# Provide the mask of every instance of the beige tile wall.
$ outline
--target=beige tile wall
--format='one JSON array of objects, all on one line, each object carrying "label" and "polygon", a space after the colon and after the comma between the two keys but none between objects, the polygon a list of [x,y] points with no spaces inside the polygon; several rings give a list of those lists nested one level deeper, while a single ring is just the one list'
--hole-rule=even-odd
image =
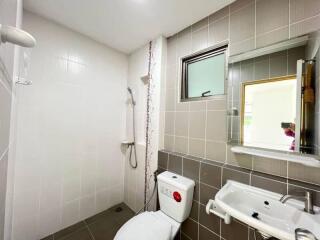
[{"label": "beige tile wall", "polygon": [[[179,102],[179,95],[180,91],[179,84],[180,77],[179,58],[224,41],[229,41],[229,50],[231,55],[239,53],[310,32],[320,28],[320,2],[316,0],[238,0],[231,5],[209,16],[169,38],[168,43],[168,49],[166,79],[166,108],[164,146],[165,150],[178,152],[204,158],[252,169],[287,177],[289,172],[290,177],[314,183],[320,184],[320,179],[314,174],[309,177],[308,173],[312,171],[316,173],[318,169],[311,169],[293,164],[288,165],[286,161],[278,164],[272,164],[269,160],[252,158],[251,156],[237,155],[233,154],[227,144],[227,96],[221,96],[214,99],[198,102]],[[297,174],[300,170],[305,171],[307,174]],[[263,66],[263,58],[260,62]]]}]

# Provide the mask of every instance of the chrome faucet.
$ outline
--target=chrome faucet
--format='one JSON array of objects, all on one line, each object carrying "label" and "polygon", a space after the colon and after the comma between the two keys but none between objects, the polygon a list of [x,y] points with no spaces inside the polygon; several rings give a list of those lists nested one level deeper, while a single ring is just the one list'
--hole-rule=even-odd
[{"label": "chrome faucet", "polygon": [[305,229],[300,228],[296,228],[298,229],[295,229],[295,239],[298,240],[302,240],[306,239],[311,240],[318,240],[313,233]]},{"label": "chrome faucet", "polygon": [[311,214],[314,214],[313,208],[312,193],[308,191],[306,191],[305,194],[305,196],[301,196],[285,195],[280,198],[280,202],[283,203],[284,203],[290,199],[294,199],[304,201],[305,205],[304,211]]}]

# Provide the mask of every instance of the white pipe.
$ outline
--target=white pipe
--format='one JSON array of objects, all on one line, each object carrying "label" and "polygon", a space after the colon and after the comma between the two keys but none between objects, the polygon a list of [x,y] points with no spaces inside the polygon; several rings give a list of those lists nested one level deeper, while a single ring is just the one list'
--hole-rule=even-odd
[{"label": "white pipe", "polygon": [[36,45],[36,41],[34,37],[32,35],[27,32],[22,30],[15,27],[10,26],[6,26],[0,25],[0,45],[2,41],[4,43],[9,42],[23,47],[32,48]]}]

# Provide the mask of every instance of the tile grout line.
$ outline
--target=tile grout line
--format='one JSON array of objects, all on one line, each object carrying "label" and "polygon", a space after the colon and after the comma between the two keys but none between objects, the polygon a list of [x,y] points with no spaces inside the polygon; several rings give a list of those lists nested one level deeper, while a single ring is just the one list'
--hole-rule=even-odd
[{"label": "tile grout line", "polygon": [[231,15],[230,4],[228,7],[228,40],[229,44],[228,49],[229,53],[228,54],[230,53],[230,42],[231,28]]},{"label": "tile grout line", "polygon": [[0,83],[5,89],[10,96],[13,90],[13,85],[15,84],[14,79],[14,77],[9,74],[6,66],[1,57],[0,59],[0,76],[3,76],[4,80],[4,82],[1,77],[0,79]]},{"label": "tile grout line", "polygon": [[89,233],[91,238],[93,239],[91,240],[95,240],[93,233],[91,231],[91,229],[90,229],[88,224],[84,221],[86,227]]},{"label": "tile grout line", "polygon": [[[174,40],[175,40],[174,47],[174,63],[177,69],[176,69],[174,81],[175,81],[173,90],[174,92],[174,96],[175,96],[176,92],[178,87],[180,86],[176,85],[176,81],[179,77],[178,76],[178,62],[177,64],[178,56],[178,49],[177,47],[178,35],[177,35]],[[175,98],[174,99],[174,111],[171,111],[174,113],[173,126],[173,136],[172,150],[175,150],[175,126],[176,114],[177,102],[177,98],[179,96],[173,97]],[[168,89],[166,87],[166,91],[165,92],[167,97],[167,93]],[[165,102],[165,107],[166,109],[167,100]],[[166,125],[166,120],[165,123]],[[164,144],[165,146],[165,141]],[[165,99],[167,99],[166,97]]]},{"label": "tile grout line", "polygon": [[310,17],[305,18],[301,20],[291,23],[290,26],[300,23],[313,19],[320,16],[320,12],[319,14],[314,15]]},{"label": "tile grout line", "polygon": [[286,62],[287,60],[286,69],[286,74],[289,75],[289,51],[287,48],[286,53]]},{"label": "tile grout line", "polygon": [[253,4],[253,0],[252,2],[247,3],[244,5],[235,10],[231,11],[230,10],[230,14],[233,14],[237,12],[242,10],[252,4]]},{"label": "tile grout line", "polygon": [[189,236],[181,231],[181,235],[182,235],[187,238],[187,239],[192,240]]},{"label": "tile grout line", "polygon": [[254,5],[255,3],[255,11],[254,9],[255,13],[254,12],[255,17],[254,24],[255,24],[254,35],[254,47],[256,50],[257,46],[257,0],[255,0]]},{"label": "tile grout line", "polygon": [[198,235],[198,240],[200,237],[200,212],[201,204],[200,206],[201,195],[200,195],[201,193],[200,188],[201,188],[200,186],[201,182],[200,184],[200,179],[202,164],[200,163],[199,162],[198,178],[199,189],[197,190],[199,190],[198,199],[199,203],[198,204],[198,214],[197,219]]},{"label": "tile grout line", "polygon": [[286,169],[286,173],[287,177],[286,175],[287,181],[287,194],[289,191],[289,162],[287,161],[286,167],[287,165]]},{"label": "tile grout line", "polygon": [[218,234],[209,228],[199,222],[199,225],[210,232],[219,237],[220,237],[219,234]]},{"label": "tile grout line", "polygon": [[[187,154],[190,154],[190,106],[191,108],[190,103],[188,103],[188,119],[187,117],[188,122],[187,137]],[[192,36],[191,34],[191,38],[192,40]]]},{"label": "tile grout line", "polygon": [[[191,155],[191,158],[188,158],[188,156],[181,156],[184,158],[188,159],[192,161],[198,162],[215,166],[220,167],[224,170],[225,169],[226,169],[249,175],[251,174],[255,175],[255,172],[261,173],[277,177],[284,178],[289,181],[292,180],[303,183],[313,185],[320,187],[320,184],[313,182],[308,181],[290,177],[288,176],[283,176],[272,174],[266,172],[260,171],[256,171],[252,169],[251,170],[241,167],[234,165],[226,163],[223,164],[223,163],[215,161],[215,162],[222,164],[223,165],[218,165],[213,162],[212,164],[210,161],[214,161],[214,160],[210,160],[202,158],[198,158],[202,160],[193,159]],[[282,183],[284,183],[283,182],[270,178],[272,180],[275,181]],[[269,179],[269,178],[268,178],[258,175],[259,177]],[[166,154],[170,154],[177,155],[173,153],[168,153]],[[232,168],[233,167],[236,167],[241,169],[238,169]],[[229,167],[228,167],[230,165],[231,167],[230,169]],[[203,160],[207,160],[208,161],[203,161]],[[288,169],[287,167],[287,171],[288,173]],[[242,169],[244,170],[246,171],[242,171]]]},{"label": "tile grout line", "polygon": [[289,183],[288,181],[288,188],[290,184],[291,185],[297,187],[303,188],[308,190],[320,193],[320,190],[313,189],[310,187],[301,186],[293,183]]},{"label": "tile grout line", "polygon": [[291,36],[291,25],[290,27],[291,23],[290,25],[291,17],[291,0],[289,0],[288,3],[288,36],[290,40]]},{"label": "tile grout line", "polygon": [[[187,154],[190,154],[190,146],[189,148],[190,142],[190,113],[191,105],[189,101],[187,104],[188,110],[187,108],[188,115],[187,120],[188,120],[187,137]],[[191,37],[191,42],[190,49],[188,49],[188,54],[192,53],[193,51],[193,40],[194,42],[193,37],[193,33],[192,29],[193,27],[191,24],[191,30],[190,28],[191,34],[190,39]]]},{"label": "tile grout line", "polygon": [[[216,190],[220,190],[221,188],[220,186],[219,188],[217,187],[212,185],[199,181],[198,183],[205,186],[212,188]],[[221,175],[222,177],[222,174]]]},{"label": "tile grout line", "polygon": [[208,26],[207,33],[207,41],[206,48],[210,47],[209,46],[210,31],[210,24],[209,15],[207,18],[207,28]]},{"label": "tile grout line", "polygon": [[[85,222],[86,221],[82,221],[83,222],[85,223],[85,226],[84,227],[80,227],[69,233],[65,235],[58,239],[62,240],[65,239],[73,234],[78,232],[82,230],[86,227],[86,223]],[[53,236],[54,240],[55,239],[54,235],[57,233],[54,233]],[[81,221],[79,222],[78,223],[82,222]],[[62,230],[64,230],[63,228]]]},{"label": "tile grout line", "polygon": [[208,101],[206,101],[205,104],[206,105],[205,108],[206,109],[205,112],[205,122],[204,129],[205,127],[204,131],[205,129],[204,134],[205,132],[204,139],[204,158],[207,158],[207,126],[208,118],[207,120],[208,116]]},{"label": "tile grout line", "polygon": [[288,27],[289,26],[284,25],[284,26],[279,27],[272,29],[272,30],[257,34],[257,37],[261,37],[277,31],[282,30]]}]

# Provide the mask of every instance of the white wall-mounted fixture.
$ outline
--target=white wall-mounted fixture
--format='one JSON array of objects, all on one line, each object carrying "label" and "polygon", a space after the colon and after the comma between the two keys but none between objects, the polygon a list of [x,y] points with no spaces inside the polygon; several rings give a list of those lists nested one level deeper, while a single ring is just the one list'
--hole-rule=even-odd
[{"label": "white wall-mounted fixture", "polygon": [[148,85],[149,79],[150,81],[150,76],[147,74],[141,77],[142,82],[146,85],[147,83]]},{"label": "white wall-mounted fixture", "polygon": [[315,155],[299,154],[292,153],[286,152],[281,152],[263,149],[259,149],[250,147],[242,146],[233,146],[232,148],[231,146],[231,151],[238,154],[244,154],[262,157],[287,161],[299,163],[306,166],[315,167],[320,167],[320,161]]},{"label": "white wall-mounted fixture", "polygon": [[28,80],[24,80],[19,78],[15,81],[16,84],[23,85],[27,85],[25,86],[29,85],[32,85],[32,81]]},{"label": "white wall-mounted fixture", "polygon": [[0,24],[0,46],[2,42],[3,43],[9,42],[13,44],[21,46],[21,47],[32,48],[36,45],[36,41],[34,37],[30,34],[27,32],[22,30],[15,27],[9,26],[5,26]]},{"label": "white wall-mounted fixture", "polygon": [[25,85],[32,85],[32,82],[28,76],[29,68],[30,70],[31,60],[31,53],[32,49],[30,48],[20,47],[18,48],[19,60],[19,70],[16,75],[14,79],[16,84]]},{"label": "white wall-mounted fixture", "polygon": [[213,214],[223,219],[225,224],[230,224],[231,222],[231,216],[224,211],[218,206],[214,200],[210,199],[209,200],[206,206],[206,212],[208,215]]},{"label": "white wall-mounted fixture", "polygon": [[320,239],[320,229],[319,225],[320,219],[320,208],[313,205],[314,215],[304,211],[305,203],[292,198],[284,203],[279,200],[284,196],[278,193],[273,192],[234,181],[228,180],[226,184],[215,194],[214,204],[226,214],[220,216],[224,219],[224,215],[229,215],[234,219],[236,219],[250,226],[258,231],[267,239],[272,236],[278,239],[287,240],[295,240],[295,230],[301,228],[309,231],[318,239]]},{"label": "white wall-mounted fixture", "polygon": [[133,141],[125,140],[121,142],[121,145],[127,147],[128,147],[135,144],[134,143]]},{"label": "white wall-mounted fixture", "polygon": [[253,50],[248,52],[242,53],[235,55],[229,57],[229,63],[234,63],[254,58],[265,55],[270,54],[284,50],[306,45],[308,40],[308,36],[303,36],[299,37],[280,42],[279,43],[264,47],[256,49]]}]

